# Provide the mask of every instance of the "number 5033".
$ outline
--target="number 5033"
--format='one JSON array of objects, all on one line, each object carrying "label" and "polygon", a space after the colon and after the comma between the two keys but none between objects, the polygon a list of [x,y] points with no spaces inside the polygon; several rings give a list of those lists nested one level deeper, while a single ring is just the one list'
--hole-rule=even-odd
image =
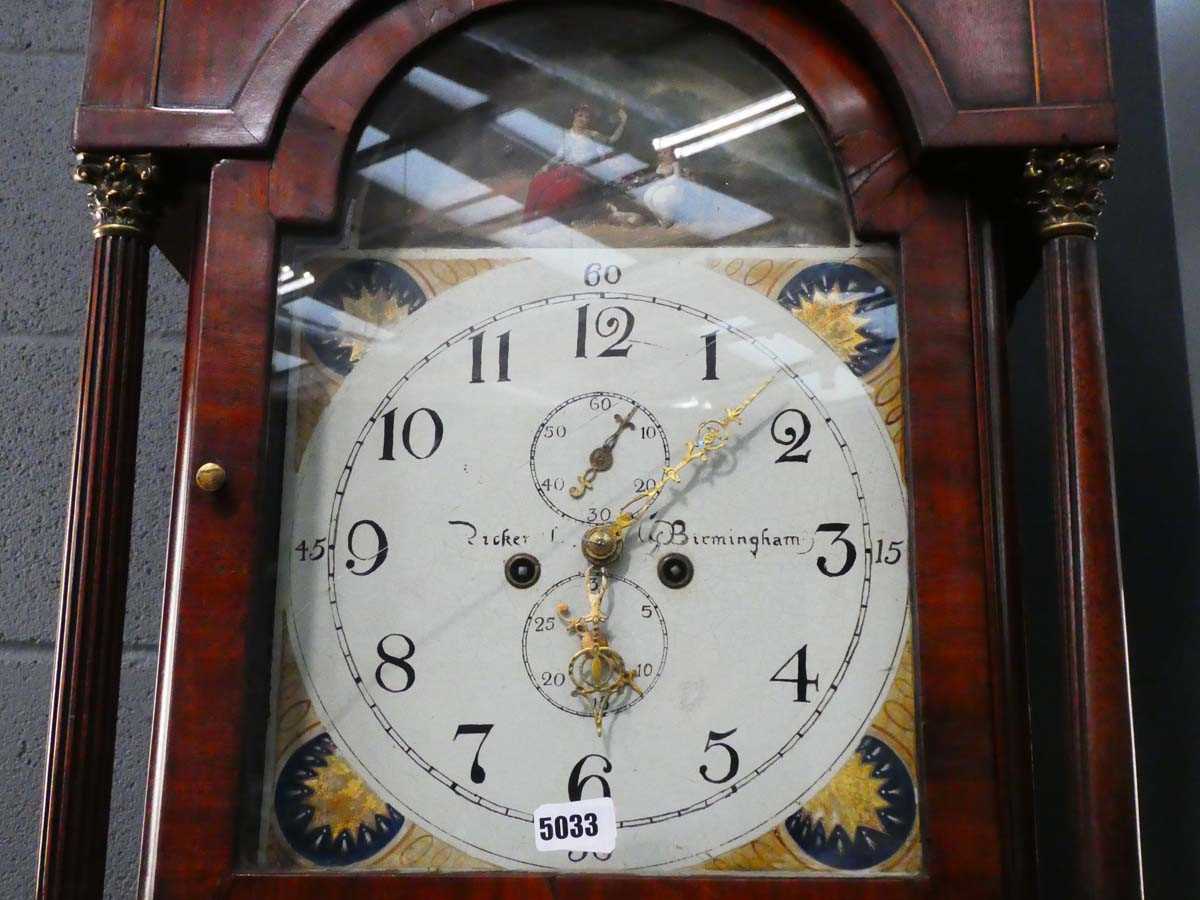
[{"label": "number 5033", "polygon": [[588,813],[550,816],[539,817],[538,822],[539,833],[542,840],[546,840],[587,837],[594,837],[598,835],[599,827],[597,814],[593,812]]}]

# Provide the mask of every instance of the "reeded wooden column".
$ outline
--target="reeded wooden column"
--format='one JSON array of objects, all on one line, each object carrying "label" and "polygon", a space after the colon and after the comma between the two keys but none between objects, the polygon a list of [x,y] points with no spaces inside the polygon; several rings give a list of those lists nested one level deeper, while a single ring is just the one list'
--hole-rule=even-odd
[{"label": "reeded wooden column", "polygon": [[1100,184],[1113,174],[1113,158],[1104,147],[1086,151],[1032,151],[1024,171],[1043,246],[1052,431],[1060,614],[1063,627],[1068,794],[1074,826],[1073,895],[1091,900],[1127,900],[1142,897],[1133,741],[1112,458],[1111,432],[1096,253],[1097,219],[1105,202]]},{"label": "reeded wooden column", "polygon": [[93,271],[81,376],[68,510],[57,651],[48,740],[48,753],[37,889],[39,898],[101,898],[103,891],[126,591],[144,334],[148,257],[156,209],[157,166],[150,156],[98,156],[80,155],[74,178],[90,186],[90,206],[96,222]]}]

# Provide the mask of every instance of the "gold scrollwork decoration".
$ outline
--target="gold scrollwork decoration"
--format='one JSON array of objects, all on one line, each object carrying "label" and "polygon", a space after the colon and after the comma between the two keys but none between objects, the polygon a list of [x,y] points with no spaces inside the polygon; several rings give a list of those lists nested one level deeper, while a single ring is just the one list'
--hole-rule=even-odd
[{"label": "gold scrollwork decoration", "polygon": [[89,186],[88,203],[95,222],[93,233],[96,238],[111,234],[131,234],[151,238],[161,204],[161,169],[157,159],[150,154],[119,155],[115,154],[82,153],[77,155],[73,176],[75,181]]},{"label": "gold scrollwork decoration", "polygon": [[1097,222],[1105,203],[1101,183],[1114,175],[1114,157],[1107,146],[1082,150],[1058,149],[1032,149],[1025,165],[1024,178],[1027,188],[1027,203],[1037,216],[1039,236],[1047,240],[1056,236],[1075,235],[1095,238],[1098,232]]}]

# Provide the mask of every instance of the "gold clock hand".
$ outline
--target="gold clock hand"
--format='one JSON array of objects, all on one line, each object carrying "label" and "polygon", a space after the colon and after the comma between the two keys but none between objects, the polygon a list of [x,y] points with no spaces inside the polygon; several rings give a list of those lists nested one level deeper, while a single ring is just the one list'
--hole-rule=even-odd
[{"label": "gold clock hand", "polygon": [[728,430],[731,425],[739,424],[744,411],[779,377],[777,373],[762,383],[738,405],[727,409],[723,417],[702,422],[697,431],[696,441],[688,441],[679,462],[664,468],[662,478],[652,487],[638,493],[621,507],[617,518],[611,523],[593,527],[586,532],[582,544],[583,555],[592,565],[607,565],[619,557],[624,534],[646,514],[671,482],[679,482],[681,472],[694,463],[704,462],[728,444]]},{"label": "gold clock hand", "polygon": [[634,428],[630,421],[638,408],[634,405],[626,416],[614,415],[617,425],[616,430],[598,447],[592,450],[589,456],[589,468],[582,474],[577,477],[577,484],[567,491],[573,499],[581,499],[592,487],[592,483],[600,472],[608,471],[613,466],[613,450],[625,430]]},{"label": "gold clock hand", "polygon": [[602,734],[603,720],[608,711],[612,698],[628,687],[641,696],[643,692],[636,682],[636,673],[626,669],[622,656],[609,644],[603,625],[607,618],[601,607],[608,588],[608,579],[606,570],[591,567],[585,575],[585,589],[590,611],[585,616],[570,618],[568,604],[560,603],[557,608],[558,615],[565,621],[568,631],[580,636],[580,648],[569,659],[567,671],[575,687],[572,694],[591,701],[593,718],[598,736]]}]

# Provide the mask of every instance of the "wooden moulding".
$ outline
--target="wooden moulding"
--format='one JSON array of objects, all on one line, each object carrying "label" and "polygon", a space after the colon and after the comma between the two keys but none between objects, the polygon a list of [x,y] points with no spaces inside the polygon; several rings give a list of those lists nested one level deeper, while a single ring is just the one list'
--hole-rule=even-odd
[{"label": "wooden moulding", "polygon": [[[1019,147],[1056,142],[1096,144],[1115,140],[1115,114],[1107,52],[1103,0],[1019,0],[981,5],[973,0],[831,0],[825,4],[782,4],[785,18],[800,6],[855,37],[857,58],[879,59],[881,76],[903,101],[903,126],[915,151],[930,147]],[[212,0],[204,4],[173,0],[99,0],[94,5],[84,98],[76,119],[75,144],[81,149],[145,148],[262,151],[270,147],[300,78],[340,38],[388,5],[366,0]],[[471,13],[518,0],[409,0],[435,32]],[[666,0],[710,11],[721,5],[700,0]]]}]

